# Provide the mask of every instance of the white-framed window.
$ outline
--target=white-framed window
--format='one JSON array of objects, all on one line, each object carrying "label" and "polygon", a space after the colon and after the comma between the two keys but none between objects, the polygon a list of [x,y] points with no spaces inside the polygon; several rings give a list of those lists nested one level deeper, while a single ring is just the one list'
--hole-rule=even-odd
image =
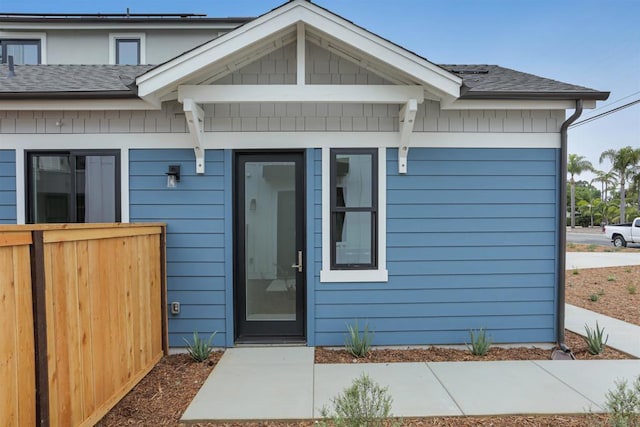
[{"label": "white-framed window", "polygon": [[146,38],[145,33],[109,33],[109,64],[134,65],[146,64]]},{"label": "white-framed window", "polygon": [[22,32],[12,32],[0,31],[0,63],[4,64],[8,63],[8,57],[12,56],[16,65],[28,65],[47,64],[46,51],[46,33]]},{"label": "white-framed window", "polygon": [[26,152],[26,215],[28,223],[76,223],[99,222],[121,222],[120,173],[120,152],[116,150],[87,150],[45,151],[35,150]]},{"label": "white-framed window", "polygon": [[385,282],[389,279],[386,267],[386,148],[380,148],[342,148],[338,149],[322,148],[322,268],[320,275],[320,282]]}]

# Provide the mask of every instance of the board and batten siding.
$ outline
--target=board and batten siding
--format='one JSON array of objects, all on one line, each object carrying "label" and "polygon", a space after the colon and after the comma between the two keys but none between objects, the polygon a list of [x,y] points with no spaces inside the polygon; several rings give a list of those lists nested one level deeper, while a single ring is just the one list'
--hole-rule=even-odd
[{"label": "board and batten siding", "polygon": [[397,150],[387,149],[387,264],[390,280],[386,283],[320,283],[319,276],[321,264],[321,154],[316,152],[314,189],[315,199],[315,345],[342,345],[347,324],[368,322],[376,345],[413,344],[457,344],[469,342],[469,329],[485,328],[495,342],[549,342],[554,340],[555,329],[556,267],[556,215],[558,152],[553,149],[458,149],[412,148],[409,158],[409,175],[397,174]]},{"label": "board and batten siding", "polygon": [[[225,273],[225,229],[230,227],[231,218],[225,218],[225,197],[224,156],[222,150],[206,150],[206,175],[196,175],[192,150],[176,149],[172,150],[130,150],[130,222],[165,222],[167,226],[167,302],[178,301],[181,305],[181,314],[175,315],[169,314],[169,345],[173,347],[184,347],[183,337],[191,341],[193,332],[197,330],[205,338],[215,331],[214,345],[223,347],[226,343],[226,328],[225,291],[229,278]],[[166,173],[168,165],[181,165],[181,179],[176,189],[166,189]]]},{"label": "board and batten siding", "polygon": [[16,215],[16,154],[14,150],[0,150],[0,223],[9,224],[15,224],[17,220]]}]

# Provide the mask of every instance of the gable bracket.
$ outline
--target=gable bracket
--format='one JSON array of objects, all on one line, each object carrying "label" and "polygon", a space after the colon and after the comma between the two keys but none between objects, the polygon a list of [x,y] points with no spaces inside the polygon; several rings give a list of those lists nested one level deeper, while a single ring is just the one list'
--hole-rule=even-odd
[{"label": "gable bracket", "polygon": [[409,99],[401,109],[399,115],[400,144],[398,151],[398,172],[401,174],[407,174],[407,162],[411,136],[413,131],[416,113],[418,108],[418,103],[416,99]]},{"label": "gable bracket", "polygon": [[183,105],[188,127],[194,143],[194,150],[196,162],[196,174],[205,174],[205,156],[203,147],[204,131],[204,110],[192,99],[183,99]]}]

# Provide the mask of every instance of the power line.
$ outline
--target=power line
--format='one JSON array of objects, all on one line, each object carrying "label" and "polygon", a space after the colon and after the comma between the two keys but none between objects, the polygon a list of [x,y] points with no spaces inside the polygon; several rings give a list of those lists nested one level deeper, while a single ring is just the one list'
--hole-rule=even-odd
[{"label": "power line", "polygon": [[568,127],[571,128],[579,126],[590,122],[609,115],[619,111],[630,107],[636,104],[640,103],[640,98],[631,102],[602,113],[575,123]]},{"label": "power line", "polygon": [[640,94],[640,91],[638,91],[623,97],[616,100],[603,105],[595,109],[588,112],[588,114],[591,114],[604,108],[615,104],[623,100],[631,97],[635,95]]}]

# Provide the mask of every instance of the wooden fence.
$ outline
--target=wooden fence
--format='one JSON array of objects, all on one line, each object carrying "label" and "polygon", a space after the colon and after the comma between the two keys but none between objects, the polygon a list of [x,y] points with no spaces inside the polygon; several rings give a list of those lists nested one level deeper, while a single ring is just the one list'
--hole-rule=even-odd
[{"label": "wooden fence", "polygon": [[0,226],[0,323],[4,330],[0,338],[0,378],[9,378],[9,387],[0,387],[0,420],[9,420],[4,425],[77,426],[94,425],[142,378],[149,372],[167,350],[165,264],[165,226],[161,224],[67,224],[63,225]]}]

